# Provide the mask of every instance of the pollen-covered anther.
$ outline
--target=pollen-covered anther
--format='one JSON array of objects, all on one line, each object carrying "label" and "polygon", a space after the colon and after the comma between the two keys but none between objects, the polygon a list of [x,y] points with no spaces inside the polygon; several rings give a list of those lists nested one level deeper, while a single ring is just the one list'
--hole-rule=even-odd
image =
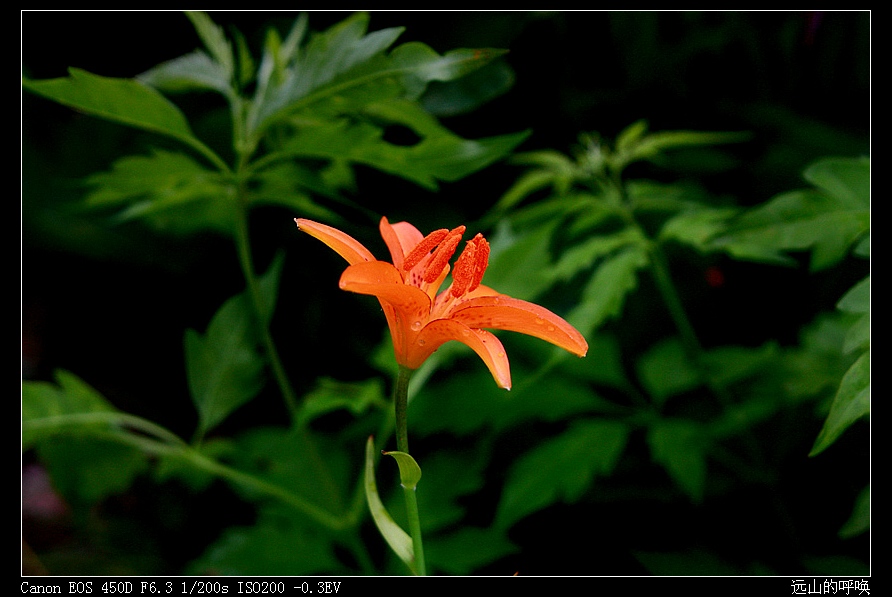
[{"label": "pollen-covered anther", "polygon": [[432,232],[423,238],[404,258],[402,267],[406,271],[410,271],[442,241],[449,233],[449,229],[441,229]]},{"label": "pollen-covered anther", "polygon": [[460,226],[450,231],[449,231],[445,238],[439,243],[430,260],[424,268],[423,277],[424,281],[428,283],[434,282],[443,272],[454,253],[458,245],[465,230],[465,226]]},{"label": "pollen-covered anther", "polygon": [[468,241],[464,250],[457,260],[452,274],[453,279],[451,294],[457,298],[479,287],[488,264],[490,248],[488,243],[479,232],[472,240]]}]

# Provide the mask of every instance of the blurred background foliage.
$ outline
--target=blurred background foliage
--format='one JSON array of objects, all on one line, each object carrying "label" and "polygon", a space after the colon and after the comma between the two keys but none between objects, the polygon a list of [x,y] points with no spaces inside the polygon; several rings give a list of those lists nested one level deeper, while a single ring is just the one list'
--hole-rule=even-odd
[{"label": "blurred background foliage", "polygon": [[[846,336],[864,301],[837,304],[869,271],[869,251],[847,251],[814,265],[825,238],[775,245],[774,259],[736,252],[757,242],[766,215],[754,210],[717,242],[715,224],[794,190],[821,187],[821,176],[803,177],[820,159],[870,156],[870,12],[400,12],[371,12],[370,31],[405,26],[398,43],[420,41],[442,54],[455,48],[505,48],[510,53],[453,84],[431,84],[419,103],[465,140],[527,133],[516,156],[452,180],[426,185],[365,165],[325,168],[319,190],[338,188],[339,197],[316,195],[313,200],[380,256],[374,213],[412,222],[423,231],[463,223],[486,232],[494,248],[486,283],[510,295],[537,300],[582,326],[592,348],[585,360],[559,360],[540,342],[504,335],[516,386],[509,394],[497,389],[481,364],[445,347],[411,407],[409,432],[424,472],[418,495],[434,571],[451,574],[869,574],[870,534],[862,525],[869,507],[869,422],[861,417],[809,458],[843,376],[855,360]],[[92,181],[121,157],[169,147],[165,140],[22,93],[22,298],[23,380],[41,382],[100,411],[108,405],[157,423],[189,441],[199,425],[184,360],[184,330],[206,330],[222,303],[245,289],[233,242],[212,230],[158,229],[140,222],[116,223],[81,206]],[[23,452],[23,564],[52,574],[309,573],[403,573],[368,524],[361,529],[371,564],[278,504],[259,504],[254,494],[210,476],[183,474],[162,459],[157,467],[114,443],[58,437]],[[355,476],[376,409],[386,400],[392,356],[382,341],[384,322],[374,305],[336,290],[342,261],[296,234],[293,209],[266,204],[251,211],[250,226],[258,272],[281,268],[271,329],[295,390],[310,405],[306,417],[338,484]],[[108,77],[132,77],[199,47],[192,23],[179,12],[27,12],[22,12],[22,73],[31,80],[65,77],[69,66]],[[286,485],[306,485],[305,464],[289,436],[287,411],[271,382],[205,438],[207,452]],[[572,205],[618,190],[590,189],[578,175],[644,118],[648,131],[734,131],[746,137],[718,146],[692,145],[620,167],[635,205],[638,228]],[[689,361],[636,242],[639,234],[659,239],[673,280],[719,384],[733,393],[732,407],[718,408]],[[176,98],[198,136],[224,155],[231,133],[225,103],[213,94],[181,94]],[[257,53],[270,26],[285,35],[297,16],[293,13],[213,12],[212,20]],[[346,19],[349,12],[310,12],[309,28],[320,32]],[[387,127],[388,142],[409,147],[418,137],[409,127]],[[379,488],[395,485],[393,472],[379,466]]]}]

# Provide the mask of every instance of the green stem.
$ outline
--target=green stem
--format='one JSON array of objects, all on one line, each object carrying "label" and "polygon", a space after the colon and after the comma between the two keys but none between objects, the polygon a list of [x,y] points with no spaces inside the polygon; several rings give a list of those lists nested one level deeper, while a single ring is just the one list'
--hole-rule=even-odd
[{"label": "green stem", "polygon": [[[408,389],[412,370],[400,365],[393,391],[397,446],[398,451],[409,454],[407,424]],[[423,547],[420,520],[415,487],[409,487],[403,486],[410,534],[412,540],[415,563],[415,571],[417,575],[422,576],[426,575],[426,568]]]},{"label": "green stem", "polygon": [[409,381],[412,371],[405,367],[400,366],[398,371],[393,393],[396,432],[397,450],[409,454],[407,427],[408,429],[407,418],[408,394]]},{"label": "green stem", "polygon": [[298,423],[300,409],[297,397],[289,381],[267,324],[269,314],[265,314],[259,283],[255,272],[251,255],[248,221],[248,211],[243,185],[239,184],[237,188],[238,195],[237,200],[240,207],[236,221],[236,241],[238,254],[253,308],[257,328],[273,373],[291,416],[292,422],[301,444],[301,450],[312,463],[320,483],[325,486],[332,504],[339,509],[343,506],[343,498],[336,484],[306,429]]},{"label": "green stem", "polygon": [[264,348],[279,387],[293,420],[295,422],[298,414],[298,402],[293,389],[288,379],[266,322],[260,290],[251,255],[248,225],[248,210],[245,205],[244,196],[241,186],[238,188],[238,202],[241,208],[236,219],[236,241],[239,260],[245,279],[255,314],[258,328]]},{"label": "green stem", "polygon": [[650,246],[650,260],[652,272],[659,291],[674,323],[679,332],[683,346],[689,358],[699,366],[701,362],[702,346],[688,317],[671,276],[663,251],[657,242],[652,242]]}]

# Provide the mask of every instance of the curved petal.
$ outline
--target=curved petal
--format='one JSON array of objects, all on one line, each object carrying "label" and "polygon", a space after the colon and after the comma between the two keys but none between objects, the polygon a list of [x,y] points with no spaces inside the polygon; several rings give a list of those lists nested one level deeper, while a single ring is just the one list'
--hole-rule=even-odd
[{"label": "curved petal", "polygon": [[408,349],[413,343],[415,337],[429,319],[431,304],[430,297],[422,290],[414,286],[403,284],[400,274],[392,264],[380,261],[372,261],[349,266],[342,274],[339,286],[344,290],[377,297],[382,304],[386,316],[393,340],[395,356],[399,364],[408,366],[406,354]]},{"label": "curved petal", "polygon": [[295,218],[298,229],[307,233],[321,241],[334,250],[350,264],[366,262],[375,260],[374,255],[358,241],[346,234],[332,227],[310,220],[299,218]]},{"label": "curved petal", "polygon": [[352,265],[346,268],[341,277],[340,282],[341,289],[362,294],[375,296],[391,305],[409,320],[419,331],[423,324],[427,322],[430,314],[431,301],[428,295],[419,288],[401,283],[402,279],[399,273],[392,264],[380,261],[372,261]]},{"label": "curved petal", "polygon": [[589,347],[582,334],[562,318],[545,308],[535,304],[503,295],[498,296],[479,296],[461,303],[450,312],[449,317],[472,328],[502,329],[521,333],[540,338],[579,356],[585,356]]},{"label": "curved petal", "polygon": [[390,224],[386,217],[382,217],[379,226],[380,232],[384,241],[388,248],[392,258],[393,263],[399,271],[402,269],[404,258],[424,237],[422,233],[414,226],[406,222],[399,222],[394,224]]},{"label": "curved petal", "polygon": [[492,334],[484,330],[472,329],[463,324],[453,320],[443,319],[432,321],[422,329],[408,349],[406,355],[407,359],[406,366],[413,369],[419,368],[427,358],[443,344],[451,339],[464,343],[477,353],[487,366],[498,386],[507,389],[511,389],[511,382],[509,362],[502,343]]}]

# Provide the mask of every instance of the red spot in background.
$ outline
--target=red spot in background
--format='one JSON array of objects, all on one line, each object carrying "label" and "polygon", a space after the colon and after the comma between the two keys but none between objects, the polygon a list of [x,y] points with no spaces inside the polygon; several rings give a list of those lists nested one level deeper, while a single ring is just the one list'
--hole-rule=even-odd
[{"label": "red spot in background", "polygon": [[718,288],[724,285],[725,281],[725,277],[721,268],[717,266],[709,266],[705,271],[704,276],[707,284],[713,288]]}]

